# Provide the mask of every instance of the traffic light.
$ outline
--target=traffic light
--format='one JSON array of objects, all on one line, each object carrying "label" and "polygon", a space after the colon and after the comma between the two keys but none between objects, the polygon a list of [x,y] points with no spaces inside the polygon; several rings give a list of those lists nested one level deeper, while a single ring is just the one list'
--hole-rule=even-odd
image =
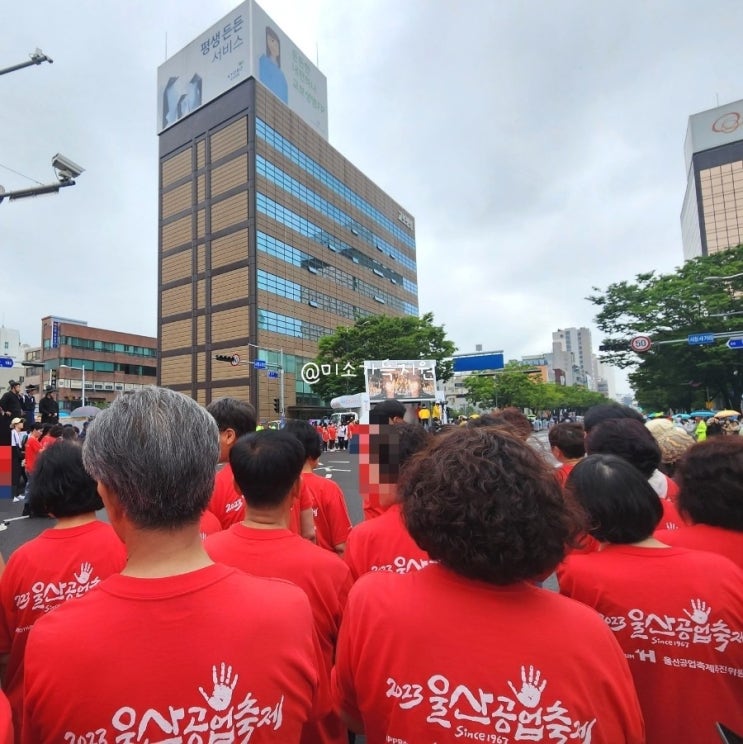
[{"label": "traffic light", "polygon": [[232,363],[232,355],[218,354],[216,354],[215,357],[216,360],[221,361],[228,362]]},{"label": "traffic light", "polygon": [[274,410],[276,413],[280,413],[280,399],[278,398],[274,398],[273,400],[273,404]]}]

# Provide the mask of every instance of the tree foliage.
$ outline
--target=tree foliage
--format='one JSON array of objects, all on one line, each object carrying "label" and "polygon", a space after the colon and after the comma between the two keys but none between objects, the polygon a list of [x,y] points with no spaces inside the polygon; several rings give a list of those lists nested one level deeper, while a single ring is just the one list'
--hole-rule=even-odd
[{"label": "tree foliage", "polygon": [[446,338],[444,327],[434,325],[433,313],[426,313],[421,318],[409,316],[398,317],[382,316],[371,316],[359,320],[352,326],[338,327],[333,335],[319,339],[319,352],[315,361],[321,368],[330,369],[330,374],[322,374],[313,387],[313,392],[328,400],[339,395],[361,392],[365,389],[363,366],[364,360],[416,360],[430,359],[436,361],[437,380],[447,381],[452,375],[452,356],[456,350],[455,344]]},{"label": "tree foliage", "polygon": [[[743,302],[743,245],[724,252],[690,260],[671,274],[658,275],[653,271],[636,275],[634,282],[624,281],[609,285],[605,291],[596,287],[588,298],[599,310],[595,320],[599,329],[608,336],[603,343],[609,348],[600,360],[622,368],[634,368],[629,377],[640,404],[646,408],[685,410],[702,407],[706,400],[716,399],[722,406],[738,409],[743,391],[743,351],[728,348],[724,338],[708,346],[688,345],[688,335],[703,333],[743,332]],[[649,352],[639,355],[629,349],[630,340],[637,335],[649,335],[654,345]],[[722,279],[736,274],[742,275],[733,279]]]},{"label": "tree foliage", "polygon": [[576,386],[563,386],[552,383],[546,383],[529,373],[529,368],[516,361],[509,361],[503,370],[494,374],[482,375],[470,375],[465,379],[466,397],[471,404],[484,410],[509,406],[524,408],[530,408],[535,411],[554,410],[565,408],[580,412],[593,405],[606,402],[606,398],[601,394]]}]

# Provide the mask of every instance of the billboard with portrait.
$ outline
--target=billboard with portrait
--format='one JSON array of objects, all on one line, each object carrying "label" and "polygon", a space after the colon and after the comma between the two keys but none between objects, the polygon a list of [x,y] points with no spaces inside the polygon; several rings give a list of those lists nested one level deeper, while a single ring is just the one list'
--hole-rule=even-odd
[{"label": "billboard with portrait", "polygon": [[431,401],[435,399],[436,389],[435,360],[384,360],[382,361],[364,361],[364,367],[366,391],[372,403],[388,399],[395,399],[402,402]]},{"label": "billboard with portrait", "polygon": [[253,76],[326,139],[328,134],[327,99],[327,82],[325,77],[256,3],[246,0],[184,48],[164,62],[158,69],[158,131],[162,131],[249,77]]}]

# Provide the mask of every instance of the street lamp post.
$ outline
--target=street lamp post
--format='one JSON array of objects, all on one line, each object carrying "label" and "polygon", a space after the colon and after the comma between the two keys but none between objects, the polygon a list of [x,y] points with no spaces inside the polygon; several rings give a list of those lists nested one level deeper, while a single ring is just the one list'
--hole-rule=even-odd
[{"label": "street lamp post", "polygon": [[246,345],[257,350],[263,348],[268,351],[278,352],[280,356],[279,369],[279,382],[280,386],[279,395],[279,401],[280,415],[283,419],[285,415],[285,388],[284,365],[284,352],[283,347],[278,349],[262,346],[248,342]]},{"label": "street lamp post", "polygon": [[81,371],[81,377],[82,387],[81,400],[82,406],[86,406],[85,389],[85,365],[83,364],[79,367],[75,367],[65,364],[60,364],[59,366],[60,368],[64,367],[69,369]]}]

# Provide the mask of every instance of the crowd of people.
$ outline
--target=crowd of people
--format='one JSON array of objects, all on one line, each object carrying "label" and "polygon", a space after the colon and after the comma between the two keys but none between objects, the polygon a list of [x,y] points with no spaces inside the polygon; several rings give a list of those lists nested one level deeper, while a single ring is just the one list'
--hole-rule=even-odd
[{"label": "crowd of people", "polygon": [[[743,733],[743,438],[724,436],[698,441],[673,425],[646,421],[632,408],[612,404],[591,408],[580,422],[562,422],[549,429],[550,460],[531,440],[532,424],[519,409],[496,410],[460,425],[431,426],[405,422],[405,406],[389,399],[371,409],[368,428],[359,426],[359,474],[365,521],[352,527],[341,488],[313,472],[328,446],[315,424],[290,420],[282,430],[258,430],[254,407],[229,397],[203,406],[169,389],[150,387],[121,397],[94,419],[82,441],[33,429],[38,445],[27,486],[28,507],[35,516],[55,518],[49,528],[11,554],[0,580],[0,743],[43,744],[54,742],[289,742],[344,744],[362,733],[370,744],[478,741],[500,744],[523,741],[604,744],[719,744],[718,725]],[[108,522],[96,517],[104,505]]]}]

